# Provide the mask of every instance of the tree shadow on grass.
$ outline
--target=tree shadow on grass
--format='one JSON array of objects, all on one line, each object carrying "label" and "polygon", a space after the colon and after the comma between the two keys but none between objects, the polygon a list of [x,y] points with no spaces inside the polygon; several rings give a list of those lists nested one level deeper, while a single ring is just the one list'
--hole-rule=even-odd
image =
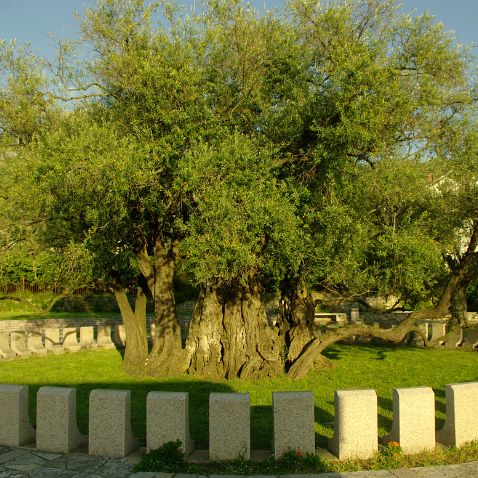
[{"label": "tree shadow on grass", "polygon": [[[379,435],[383,435],[389,433],[392,427],[393,419],[393,401],[389,398],[379,396],[377,397],[378,407],[378,419]],[[383,410],[390,412],[390,415],[386,414]]]},{"label": "tree shadow on grass", "polygon": [[314,415],[315,423],[320,425],[322,429],[323,428],[328,429],[328,435],[318,433],[316,430],[315,434],[315,439],[316,447],[327,449],[328,445],[328,440],[332,437],[333,433],[335,418],[329,411],[321,407],[315,406],[314,409]]},{"label": "tree shadow on grass", "polygon": [[444,425],[446,413],[446,397],[445,390],[439,389],[434,389],[435,397],[435,409],[438,414],[435,419],[435,425],[437,430],[441,429]]}]

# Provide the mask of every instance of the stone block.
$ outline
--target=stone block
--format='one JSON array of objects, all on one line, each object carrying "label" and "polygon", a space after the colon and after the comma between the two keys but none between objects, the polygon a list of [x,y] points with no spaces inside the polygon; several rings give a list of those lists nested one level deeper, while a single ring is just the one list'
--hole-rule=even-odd
[{"label": "stone block", "polygon": [[315,452],[315,432],[314,428],[315,424],[314,413],[314,398],[312,392],[274,392],[273,397],[273,447],[274,455],[276,459],[280,458],[283,454],[290,450],[314,454]]},{"label": "stone block", "polygon": [[84,327],[80,327],[80,346],[84,349],[96,349],[97,345],[94,336],[94,327],[92,326],[86,326]]},{"label": "stone block", "polygon": [[435,445],[435,398],[433,390],[429,387],[417,387],[415,388],[404,388],[394,389],[393,394],[393,422],[391,432],[383,440],[385,443],[391,441],[399,442],[404,453],[411,454],[434,449]]},{"label": "stone block", "polygon": [[164,392],[150,392],[147,397],[147,451],[158,448],[166,442],[180,440],[182,450],[187,456],[191,453],[193,448],[189,431],[189,410],[188,393]]},{"label": "stone block", "polygon": [[44,334],[45,348],[50,352],[56,354],[60,354],[64,352],[63,347],[60,340],[60,328],[46,328]]},{"label": "stone block", "polygon": [[339,459],[360,458],[368,458],[378,451],[378,431],[377,398],[375,390],[345,390],[343,391],[335,391],[334,395],[335,409],[335,414],[334,435],[329,442],[329,448]]},{"label": "stone block", "polygon": [[465,330],[465,334],[463,343],[462,344],[462,348],[466,349],[467,350],[471,350],[474,348],[478,347],[478,327],[476,328],[470,328]]},{"label": "stone block", "polygon": [[10,344],[9,333],[0,333],[0,357],[6,359],[11,359],[16,357],[16,356],[15,352],[11,349]]},{"label": "stone block", "polygon": [[65,351],[72,352],[77,352],[81,350],[81,346],[78,341],[77,334],[77,327],[64,327],[63,330],[63,347]]},{"label": "stone block", "polygon": [[80,434],[77,426],[76,415],[76,388],[53,387],[47,386],[39,389],[37,393],[37,419],[36,446],[38,450],[55,453],[62,453],[66,454],[74,450],[86,442],[87,437]]},{"label": "stone block", "polygon": [[231,393],[211,393],[209,400],[209,456],[210,460],[230,460],[241,457],[245,459],[250,459],[250,401],[249,394]]},{"label": "stone block", "polygon": [[114,349],[116,347],[112,341],[111,336],[111,326],[107,325],[98,325],[97,332],[97,344],[98,348],[110,349]]},{"label": "stone block", "polygon": [[[431,334],[429,340],[430,342],[434,341],[438,339],[446,334],[446,324],[441,322],[432,322],[428,324],[431,329]],[[443,344],[443,340],[439,340],[436,345],[440,345]]]},{"label": "stone block", "polygon": [[474,440],[478,440],[478,414],[476,413],[478,409],[478,382],[468,382],[470,383],[450,384],[445,386],[446,404],[446,416],[445,423],[442,429],[437,432],[437,441],[446,445],[459,447],[466,443]]},{"label": "stone block", "polygon": [[39,355],[46,355],[48,351],[44,346],[42,340],[41,333],[35,332],[29,332],[26,337],[26,341],[27,349],[34,354]]},{"label": "stone block", "polygon": [[119,458],[124,457],[138,447],[138,442],[133,436],[131,428],[131,391],[115,390],[101,390],[97,389],[91,391],[89,399],[89,454],[97,456],[107,456]]},{"label": "stone block", "polygon": [[27,349],[26,336],[25,332],[12,332],[10,335],[11,347],[12,351],[18,356],[25,358],[30,357],[33,353]]},{"label": "stone block", "polygon": [[31,443],[35,441],[35,431],[31,425],[29,420],[28,397],[28,387],[23,385],[12,385],[0,384],[0,445],[4,446],[19,447]]},{"label": "stone block", "polygon": [[450,332],[450,334],[446,340],[444,345],[446,349],[447,348],[455,349],[456,348],[462,343],[463,339],[463,330],[462,328],[458,328]]}]

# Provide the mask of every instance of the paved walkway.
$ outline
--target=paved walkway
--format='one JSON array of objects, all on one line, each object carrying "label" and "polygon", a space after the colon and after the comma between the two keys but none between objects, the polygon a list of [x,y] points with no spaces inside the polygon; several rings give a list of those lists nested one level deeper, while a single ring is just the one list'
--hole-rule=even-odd
[{"label": "paved walkway", "polygon": [[[172,473],[147,473],[143,472],[133,473],[132,468],[140,459],[140,453],[133,454],[126,458],[120,459],[113,459],[94,457],[79,453],[64,455],[39,452],[33,449],[25,448],[9,448],[0,446],[0,478],[123,478],[127,477],[146,478],[173,478]],[[313,474],[304,475],[295,475],[298,478],[422,478],[478,478],[478,461],[459,465],[438,466],[436,467],[374,471]],[[174,478],[202,478],[196,475],[176,474]],[[283,475],[280,478],[293,478],[294,475]],[[216,478],[227,478],[226,476],[212,475]],[[272,475],[268,478],[278,478]]]}]

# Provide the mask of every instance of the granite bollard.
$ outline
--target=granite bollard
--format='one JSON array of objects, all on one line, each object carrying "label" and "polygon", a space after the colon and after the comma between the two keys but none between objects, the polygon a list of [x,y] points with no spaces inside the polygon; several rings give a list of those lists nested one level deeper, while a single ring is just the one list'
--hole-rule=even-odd
[{"label": "granite bollard", "polygon": [[29,349],[28,351],[26,340],[26,336],[25,332],[11,332],[11,348],[14,353],[23,358],[31,357],[32,353]]},{"label": "granite bollard", "polygon": [[15,353],[11,348],[9,341],[9,333],[0,333],[0,357],[6,359],[10,359],[15,358],[16,354]]},{"label": "granite bollard", "polygon": [[476,412],[478,409],[478,381],[458,384],[450,384],[445,386],[446,404],[446,418],[443,428],[437,432],[436,437],[437,441],[443,444],[451,446],[459,447],[466,443],[474,440],[478,440],[478,415]]},{"label": "granite bollard", "polygon": [[446,340],[444,344],[445,348],[449,348],[453,349],[457,347],[462,343],[463,339],[463,330],[462,328],[458,328],[456,329],[451,331],[450,334]]},{"label": "granite bollard", "polygon": [[393,422],[390,434],[383,438],[383,442],[395,441],[399,443],[404,453],[417,453],[426,450],[432,450],[435,446],[435,398],[433,390],[429,387],[418,387],[414,388],[402,388],[394,389],[393,394]]},{"label": "granite bollard", "polygon": [[98,325],[97,332],[97,344],[98,348],[110,349],[114,349],[116,345],[112,342],[111,335],[111,326],[107,325]]},{"label": "granite bollard", "polygon": [[60,332],[59,328],[46,328],[44,334],[45,348],[50,352],[55,354],[59,354],[63,353],[63,347],[60,341]]},{"label": "granite bollard", "polygon": [[63,330],[63,348],[69,352],[77,352],[81,350],[81,346],[77,338],[77,327],[64,327]]},{"label": "granite bollard", "polygon": [[468,350],[472,350],[477,347],[478,347],[478,328],[470,328],[465,330],[465,334],[464,341],[462,344],[462,348]]},{"label": "granite bollard", "polygon": [[360,458],[367,458],[373,455],[378,449],[378,431],[377,398],[375,390],[344,390],[334,392],[335,413],[334,435],[329,442],[329,448],[339,459]]},{"label": "granite bollard", "polygon": [[0,445],[4,446],[17,447],[31,443],[35,441],[35,431],[31,425],[29,420],[28,397],[28,387],[24,385],[14,385],[0,384]]},{"label": "granite bollard", "polygon": [[84,327],[80,327],[80,346],[84,349],[96,349],[97,345],[94,336],[94,327],[92,326],[86,326]]},{"label": "granite bollard", "polygon": [[55,453],[62,453],[66,454],[76,449],[87,441],[87,437],[80,434],[77,426],[76,417],[76,388],[54,387],[46,386],[39,389],[37,393],[37,420],[36,445],[38,450]]},{"label": "granite bollard", "polygon": [[180,440],[182,450],[186,455],[190,454],[193,448],[189,432],[189,408],[188,393],[172,392],[149,392],[147,398],[147,451],[158,448],[166,442]]},{"label": "granite bollard", "polygon": [[437,345],[442,345],[444,341],[442,340],[438,340],[442,337],[446,334],[446,324],[442,322],[431,322],[429,323],[429,327],[431,330],[431,334],[429,339],[430,343],[437,340]]},{"label": "granite bollard", "polygon": [[124,457],[138,447],[138,440],[133,437],[131,426],[131,391],[117,390],[103,390],[97,389],[91,391],[89,399],[89,455],[106,456],[120,458]]},{"label": "granite bollard", "polygon": [[44,346],[42,342],[42,338],[40,333],[36,332],[29,332],[26,337],[26,341],[27,349],[33,353],[37,355],[45,355],[49,352]]},{"label": "granite bollard", "polygon": [[312,392],[274,392],[273,397],[273,447],[274,455],[277,459],[290,450],[314,454],[315,452],[315,441],[314,398]]},{"label": "granite bollard", "polygon": [[211,393],[209,399],[209,459],[213,461],[218,460],[230,460],[239,458],[250,459],[250,401],[249,394],[233,393]]}]

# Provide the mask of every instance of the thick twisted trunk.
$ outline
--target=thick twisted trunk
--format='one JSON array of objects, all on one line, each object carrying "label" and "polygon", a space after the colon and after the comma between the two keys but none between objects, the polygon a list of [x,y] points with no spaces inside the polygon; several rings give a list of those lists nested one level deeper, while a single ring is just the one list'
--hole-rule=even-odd
[{"label": "thick twisted trunk", "polygon": [[279,326],[280,334],[284,341],[284,345],[287,352],[286,361],[286,368],[296,359],[303,349],[306,344],[315,337],[314,322],[315,304],[305,285],[302,284],[287,288],[283,293],[281,299],[280,307]]},{"label": "thick twisted trunk", "polygon": [[211,377],[253,377],[274,376],[283,372],[280,341],[275,330],[268,325],[264,305],[262,301],[259,287],[252,282],[246,286],[227,289],[215,286],[204,287],[197,302],[190,325],[186,348],[188,372]]},{"label": "thick twisted trunk", "polygon": [[131,307],[125,289],[118,288],[114,290],[115,297],[117,301],[125,328],[127,338],[123,362],[123,367],[126,372],[133,375],[140,375],[144,373],[145,362],[148,355],[148,349],[146,325],[146,306],[147,298],[140,286],[138,287],[135,302],[134,311]]},{"label": "thick twisted trunk", "polygon": [[153,256],[148,255],[146,249],[142,251],[139,257],[140,270],[145,278],[154,301],[154,318],[152,332],[152,339],[153,347],[145,362],[146,374],[154,376],[169,376],[176,375],[184,371],[184,366],[180,327],[179,321],[176,315],[174,293],[174,276],[177,257],[177,242],[172,241],[169,245],[158,237],[154,245]]}]

